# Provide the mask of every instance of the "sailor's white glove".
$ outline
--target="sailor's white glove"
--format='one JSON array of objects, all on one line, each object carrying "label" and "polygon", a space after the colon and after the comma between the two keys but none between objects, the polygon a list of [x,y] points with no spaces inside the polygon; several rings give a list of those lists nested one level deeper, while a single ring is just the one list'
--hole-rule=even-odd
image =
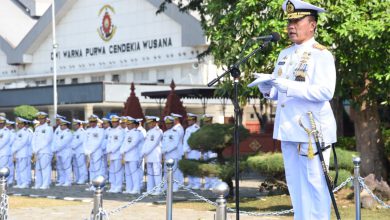
[{"label": "sailor's white glove", "polygon": [[287,93],[288,86],[289,82],[289,80],[282,78],[277,78],[273,80],[272,79],[272,84],[279,92],[283,93]]}]

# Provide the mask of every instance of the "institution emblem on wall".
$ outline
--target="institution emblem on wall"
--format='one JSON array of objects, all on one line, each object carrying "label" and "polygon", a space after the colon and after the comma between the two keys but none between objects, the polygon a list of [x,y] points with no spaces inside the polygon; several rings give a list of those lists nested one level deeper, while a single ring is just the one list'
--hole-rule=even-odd
[{"label": "institution emblem on wall", "polygon": [[113,24],[112,19],[112,15],[115,14],[115,11],[113,7],[109,5],[104,5],[99,11],[99,17],[101,20],[101,26],[97,29],[98,33],[102,40],[106,41],[110,41],[115,34],[116,30],[117,27]]}]

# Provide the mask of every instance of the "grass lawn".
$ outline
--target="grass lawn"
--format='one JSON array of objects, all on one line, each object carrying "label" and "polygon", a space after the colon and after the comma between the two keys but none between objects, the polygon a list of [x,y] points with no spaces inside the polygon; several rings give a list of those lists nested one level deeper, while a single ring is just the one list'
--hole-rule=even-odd
[{"label": "grass lawn", "polygon": [[14,196],[10,196],[8,202],[9,200],[9,208],[12,209],[22,208],[33,207],[45,207],[66,206],[72,206],[76,205],[81,204],[81,202],[75,201],[69,201],[53,199],[41,198],[34,198],[24,197]]},{"label": "grass lawn", "polygon": [[[287,210],[292,208],[289,196],[285,195],[280,195],[276,196],[269,196],[258,199],[240,199],[240,209],[245,211],[262,212],[278,211]],[[355,212],[354,201],[350,199],[352,191],[351,189],[343,189],[336,194],[337,204],[341,215],[341,219],[346,220],[355,220]],[[390,219],[390,209],[381,209],[378,204],[378,208],[373,210],[363,209],[361,211],[361,219],[388,220]],[[204,202],[179,202],[174,204],[174,208],[187,208],[196,210],[200,210],[215,211],[214,207]],[[233,200],[228,203],[228,207],[234,208],[235,204]],[[282,219],[293,219],[291,214],[280,218]],[[334,213],[332,209],[332,219],[336,219],[336,218]]]}]

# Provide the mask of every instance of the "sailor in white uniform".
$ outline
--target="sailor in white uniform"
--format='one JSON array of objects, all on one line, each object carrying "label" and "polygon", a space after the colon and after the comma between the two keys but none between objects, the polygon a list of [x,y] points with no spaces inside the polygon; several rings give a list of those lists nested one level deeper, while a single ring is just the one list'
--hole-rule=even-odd
[{"label": "sailor in white uniform", "polygon": [[106,118],[102,118],[102,126],[104,134],[104,136],[103,141],[101,146],[103,153],[103,171],[105,178],[108,178],[108,165],[107,144],[108,140],[109,132],[111,129],[110,119]]},{"label": "sailor in white uniform", "polygon": [[[334,94],[336,82],[336,72],[334,59],[331,53],[323,46],[316,42],[314,38],[317,26],[317,20],[318,14],[325,11],[324,9],[300,0],[286,0],[281,8],[286,12],[288,21],[287,28],[289,38],[295,44],[281,51],[272,75],[273,81],[258,83],[258,87],[265,97],[269,99],[277,100],[277,107],[275,119],[273,137],[281,141],[287,185],[290,193],[294,211],[294,220],[306,220],[310,219],[323,220],[330,220],[330,197],[319,158],[316,154],[317,149],[311,145],[314,141],[312,135],[299,125],[300,119],[307,128],[311,128],[307,113],[312,111],[316,126],[320,133],[326,146],[336,142],[336,122],[329,102]],[[329,165],[330,149],[323,150],[325,165]]]},{"label": "sailor in white uniform", "polygon": [[30,183],[29,178],[31,174],[30,169],[28,169],[32,167],[28,166],[30,163],[29,151],[30,139],[29,131],[24,127],[28,120],[18,117],[16,119],[18,131],[16,132],[16,136],[12,146],[12,153],[16,160],[15,172],[16,176],[15,177],[17,185],[14,186],[14,188],[28,188]]},{"label": "sailor in white uniform", "polygon": [[[180,137],[178,149],[179,153],[179,157],[177,163],[182,159],[184,155],[183,144],[184,133],[184,129],[181,123],[182,115],[174,113],[171,113],[171,115],[174,119],[174,124],[173,129],[174,129],[179,133],[179,137]],[[181,170],[177,166],[176,175],[176,180],[180,183],[178,184],[184,185],[184,176]]]},{"label": "sailor in white uniform", "polygon": [[120,117],[116,115],[110,116],[112,127],[109,132],[108,140],[107,145],[107,150],[108,158],[110,162],[109,169],[109,180],[111,184],[111,189],[107,192],[116,193],[122,192],[122,187],[123,177],[124,171],[122,163],[122,156],[120,152],[120,148],[123,142],[124,138],[124,131],[119,125]]},{"label": "sailor in white uniform", "polygon": [[[16,137],[16,132],[14,127],[15,123],[15,122],[10,120],[6,120],[6,126],[8,129],[10,133],[9,147],[12,148],[13,143]],[[11,160],[9,165],[10,173],[7,180],[9,186],[14,183],[15,169],[16,158],[12,156],[12,160]],[[12,155],[14,155],[13,152]]]},{"label": "sailor in white uniform", "polygon": [[73,138],[71,143],[72,155],[72,162],[74,177],[74,182],[77,184],[85,184],[87,180],[88,176],[86,162],[86,157],[84,152],[85,152],[83,144],[85,140],[86,136],[86,132],[82,127],[82,121],[74,118],[72,122],[74,131],[73,134]]},{"label": "sailor in white uniform", "polygon": [[139,182],[140,182],[139,177],[140,179],[139,171],[141,164],[139,159],[140,155],[140,151],[142,146],[139,145],[143,143],[144,137],[141,131],[137,129],[136,121],[137,120],[131,117],[129,115],[127,119],[128,130],[125,135],[125,137],[122,145],[120,151],[123,156],[125,163],[125,173],[126,191],[123,193],[130,194],[140,194],[141,190]]},{"label": "sailor in white uniform", "polygon": [[[216,184],[218,184],[220,182],[217,177],[212,177],[206,176],[204,180],[205,180],[204,188],[212,190]],[[207,161],[210,161],[210,163],[214,163],[217,159],[218,156],[216,152],[211,151],[207,151],[203,153],[203,159]],[[203,126],[206,126],[212,124],[213,120],[213,115],[207,114],[203,114],[205,115],[202,115],[203,122]]]},{"label": "sailor in white uniform", "polygon": [[[180,139],[181,141],[180,133],[173,127],[174,119],[172,116],[165,116],[164,121],[167,128],[167,130],[163,133],[162,146],[162,153],[164,157],[164,161],[166,161],[170,159],[174,159],[173,174],[173,179],[176,180],[178,179],[178,174],[177,170],[179,158],[181,157],[180,146]],[[173,187],[173,191],[176,192],[178,191],[178,184],[174,181]],[[167,168],[168,167],[164,166],[164,177],[168,176],[167,175]]]},{"label": "sailor in white uniform", "polygon": [[[186,128],[183,140],[183,147],[184,151],[186,154],[186,158],[189,159],[196,160],[200,160],[201,156],[201,152],[197,150],[192,150],[189,145],[188,143],[188,139],[189,139],[192,133],[196,132],[199,128],[200,127],[196,124],[197,120],[197,115],[192,113],[187,113],[187,121],[189,126]],[[188,187],[189,187],[193,189],[200,189],[201,185],[201,178],[199,177],[192,176],[188,176]]]},{"label": "sailor in white uniform", "polygon": [[73,137],[71,132],[68,127],[70,124],[70,122],[66,120],[61,118],[60,121],[58,134],[55,135],[53,141],[54,142],[53,147],[53,152],[56,156],[57,162],[58,180],[58,184],[55,186],[71,186],[72,180],[72,166],[71,162],[72,158],[72,151],[71,144]]},{"label": "sailor in white uniform", "polygon": [[53,135],[53,128],[47,124],[47,113],[43,112],[38,112],[36,115],[39,123],[35,129],[31,142],[32,150],[35,155],[36,160],[35,169],[35,184],[34,189],[49,189],[51,182],[51,163],[53,154],[51,150]]},{"label": "sailor in white uniform", "polygon": [[0,166],[3,167],[8,167],[10,170],[10,175],[11,173],[11,169],[13,166],[13,160],[11,152],[11,148],[10,143],[12,135],[8,128],[6,126],[6,118],[2,116],[0,116]]},{"label": "sailor in white uniform", "polygon": [[[103,130],[97,126],[98,118],[94,113],[88,119],[90,127],[86,131],[86,135],[85,140],[83,144],[86,156],[87,156],[87,161],[89,161],[89,171],[90,181],[94,180],[98,175],[104,175],[103,162],[103,152],[101,146],[104,138],[103,134]],[[90,189],[94,188],[92,185]]]},{"label": "sailor in white uniform", "polygon": [[[163,132],[158,125],[159,118],[155,116],[145,116],[147,125],[149,129],[147,132],[146,138],[141,153],[145,159],[147,176],[147,192],[151,192],[154,187],[160,184],[161,180],[162,170],[161,159],[161,141]],[[157,190],[151,194],[154,195],[158,195],[162,192],[159,190]]]}]

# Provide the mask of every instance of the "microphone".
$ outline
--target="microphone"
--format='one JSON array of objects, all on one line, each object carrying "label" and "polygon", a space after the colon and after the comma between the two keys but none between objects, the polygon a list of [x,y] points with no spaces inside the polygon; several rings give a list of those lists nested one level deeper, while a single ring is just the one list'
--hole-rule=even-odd
[{"label": "microphone", "polygon": [[280,40],[280,36],[277,32],[273,32],[269,35],[254,37],[253,36],[252,40],[263,40],[267,41],[276,42]]}]

